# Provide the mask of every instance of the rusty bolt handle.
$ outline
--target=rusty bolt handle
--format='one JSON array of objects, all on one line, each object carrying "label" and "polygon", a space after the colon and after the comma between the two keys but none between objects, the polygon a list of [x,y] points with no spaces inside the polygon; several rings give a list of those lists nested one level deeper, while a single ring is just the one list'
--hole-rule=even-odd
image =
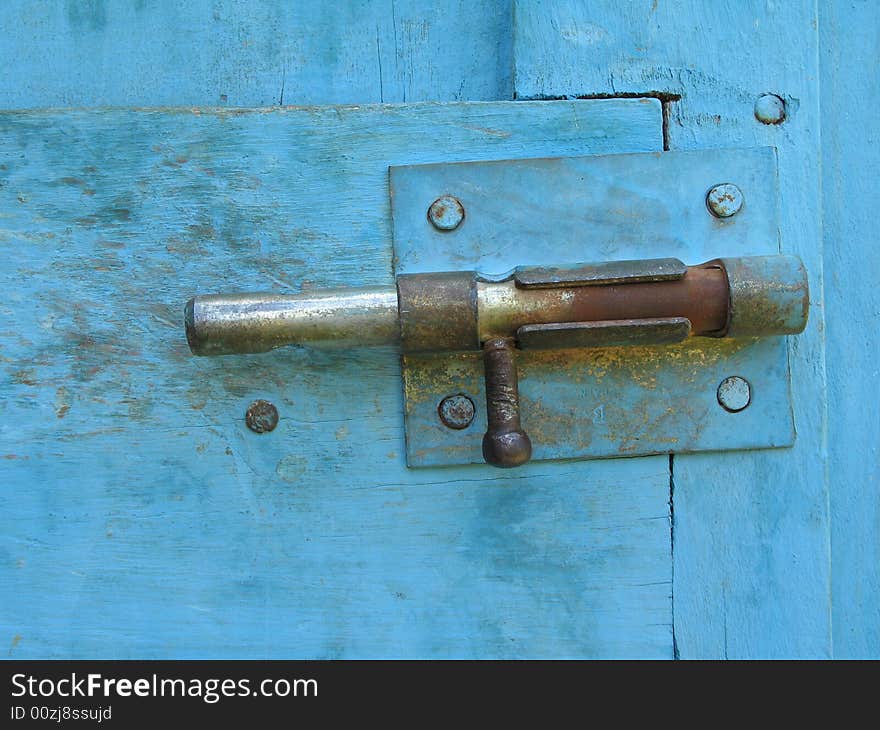
[{"label": "rusty bolt handle", "polygon": [[488,427],[482,442],[484,460],[491,465],[504,468],[516,467],[528,462],[531,457],[532,447],[530,439],[521,426],[517,374],[514,343],[510,338],[493,338],[486,341],[483,346],[484,374],[485,379]]}]

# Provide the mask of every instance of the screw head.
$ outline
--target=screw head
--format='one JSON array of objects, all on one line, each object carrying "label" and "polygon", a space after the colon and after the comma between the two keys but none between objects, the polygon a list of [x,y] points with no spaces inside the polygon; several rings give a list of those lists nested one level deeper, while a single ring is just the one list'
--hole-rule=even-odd
[{"label": "screw head", "polygon": [[438,407],[438,413],[442,423],[449,428],[456,430],[460,430],[469,426],[473,421],[475,414],[475,407],[471,398],[463,394],[456,394],[444,398],[440,403]]},{"label": "screw head", "polygon": [[272,431],[278,425],[279,415],[277,409],[272,403],[265,400],[256,400],[247,408],[245,419],[248,428],[258,434]]},{"label": "screw head", "polygon": [[437,230],[444,231],[451,231],[456,229],[460,225],[464,218],[465,212],[463,206],[459,200],[453,196],[449,195],[443,195],[435,200],[430,206],[427,213],[428,219]]},{"label": "screw head", "polygon": [[717,400],[722,407],[729,412],[734,413],[742,411],[750,404],[751,396],[751,390],[749,382],[744,378],[740,376],[732,376],[724,379],[718,387],[717,392]]},{"label": "screw head", "polygon": [[764,124],[771,125],[781,124],[786,118],[786,109],[784,100],[775,94],[769,93],[761,95],[756,101],[754,107],[754,112],[756,119]]},{"label": "screw head", "polygon": [[722,183],[712,187],[707,194],[706,199],[706,203],[709,210],[716,218],[729,218],[736,214],[742,207],[744,202],[744,198],[740,189],[735,185],[731,183]]}]

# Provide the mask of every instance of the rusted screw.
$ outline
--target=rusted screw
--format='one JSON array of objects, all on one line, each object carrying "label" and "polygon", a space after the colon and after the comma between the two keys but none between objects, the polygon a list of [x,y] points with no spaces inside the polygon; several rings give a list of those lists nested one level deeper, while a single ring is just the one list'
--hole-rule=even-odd
[{"label": "rusted screw", "polygon": [[248,428],[258,434],[274,430],[278,423],[279,415],[276,407],[270,402],[261,399],[253,402],[247,409],[245,420]]},{"label": "rusted screw", "polygon": [[444,425],[451,429],[460,430],[468,427],[473,421],[475,414],[475,407],[471,398],[463,394],[456,394],[444,398],[440,403],[438,407],[438,412],[441,420]]},{"label": "rusted screw", "polygon": [[720,218],[728,218],[736,214],[742,207],[744,200],[741,190],[735,185],[731,183],[722,183],[712,187],[707,194],[706,199],[707,207],[714,216]]},{"label": "rusted screw", "polygon": [[786,118],[786,109],[784,100],[775,94],[769,93],[761,95],[756,101],[754,107],[754,112],[756,119],[764,124],[771,125],[781,124]]},{"label": "rusted screw", "polygon": [[435,200],[430,206],[427,214],[429,220],[436,229],[442,231],[449,231],[454,230],[460,225],[464,218],[465,212],[462,204],[458,199],[450,195],[443,195]]},{"label": "rusted screw", "polygon": [[749,382],[744,378],[740,376],[731,376],[722,381],[717,390],[717,398],[720,405],[726,410],[732,413],[740,412],[750,405],[751,395],[751,390]]}]

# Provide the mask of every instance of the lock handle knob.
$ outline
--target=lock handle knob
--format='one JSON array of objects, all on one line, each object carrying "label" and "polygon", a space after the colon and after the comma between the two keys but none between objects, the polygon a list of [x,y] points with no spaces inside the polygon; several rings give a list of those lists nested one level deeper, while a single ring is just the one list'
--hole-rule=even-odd
[{"label": "lock handle knob", "polygon": [[483,344],[483,355],[488,427],[482,441],[482,451],[485,461],[491,465],[504,468],[517,467],[529,461],[532,451],[531,440],[521,426],[517,371],[514,344],[512,340],[504,338],[491,338]]}]

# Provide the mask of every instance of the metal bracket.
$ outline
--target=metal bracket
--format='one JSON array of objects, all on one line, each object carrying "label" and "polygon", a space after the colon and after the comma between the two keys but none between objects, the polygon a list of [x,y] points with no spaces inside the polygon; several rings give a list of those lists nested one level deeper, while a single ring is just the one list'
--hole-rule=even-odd
[{"label": "metal bracket", "polygon": [[551,288],[589,286],[673,280],[682,278],[686,271],[686,265],[677,258],[607,262],[569,267],[518,267],[513,274],[516,285],[521,288]]},{"label": "metal bracket", "polygon": [[524,350],[543,349],[560,349],[580,347],[601,347],[664,344],[678,343],[687,339],[691,332],[691,322],[683,317],[658,318],[622,320],[607,320],[596,322],[583,322],[524,325],[518,329],[516,338],[519,347]]},{"label": "metal bracket", "polygon": [[[762,148],[391,167],[395,275],[470,270],[506,276],[512,271],[516,287],[527,289],[616,285],[681,278],[687,262],[692,264],[723,255],[746,256],[778,253],[778,212],[775,150]],[[689,339],[690,323],[682,317],[635,320],[528,324],[516,330],[523,428],[532,437],[533,459],[629,456],[646,454],[788,446],[794,441],[794,427],[789,394],[787,343],[784,338]],[[482,357],[479,353],[407,353],[403,357],[407,459],[410,466],[446,465],[483,462],[481,442],[486,423]],[[472,422],[450,426],[443,421],[443,403],[453,396],[467,398],[475,405]],[[714,212],[709,193],[723,184],[732,186],[742,195],[736,212]],[[723,383],[738,377],[750,389],[746,408],[730,408],[724,401]],[[630,259],[612,264],[581,265],[584,260]],[[547,269],[547,260],[571,267]]]}]

